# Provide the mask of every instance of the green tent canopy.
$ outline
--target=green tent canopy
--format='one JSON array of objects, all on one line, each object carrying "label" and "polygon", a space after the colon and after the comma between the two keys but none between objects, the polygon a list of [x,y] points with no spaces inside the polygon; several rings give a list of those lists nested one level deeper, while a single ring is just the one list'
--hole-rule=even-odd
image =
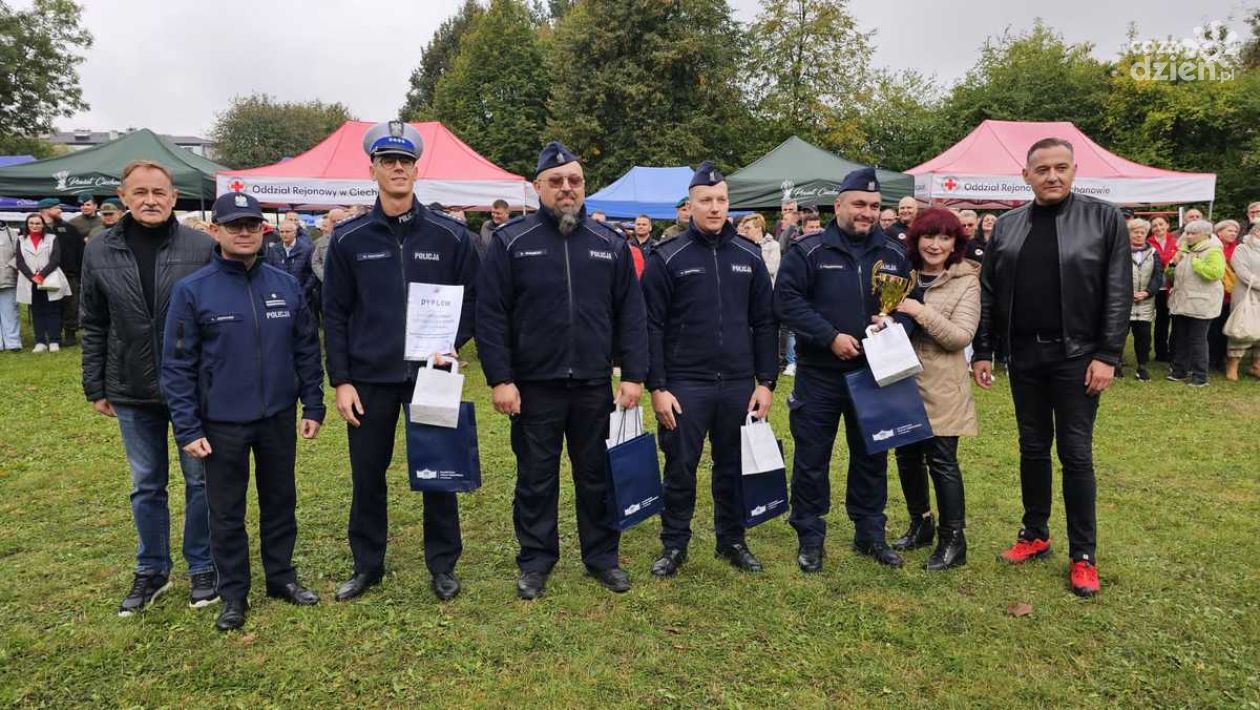
[{"label": "green tent canopy", "polygon": [[[801,206],[831,206],[836,195],[835,188],[849,172],[866,166],[839,157],[796,136],[792,136],[768,153],[746,167],[728,176],[731,207],[735,209],[778,209],[784,200],[795,200]],[[906,174],[877,168],[877,175],[881,185],[881,199],[886,204],[894,204],[902,197],[913,195],[914,178]]]},{"label": "green tent canopy", "polygon": [[123,168],[132,161],[144,159],[159,163],[171,171],[181,203],[213,202],[215,195],[215,173],[227,168],[176,145],[147,129],[139,129],[104,144],[48,159],[0,169],[0,195],[19,197],[59,197],[68,202],[79,193],[89,191],[98,198],[116,195]]}]

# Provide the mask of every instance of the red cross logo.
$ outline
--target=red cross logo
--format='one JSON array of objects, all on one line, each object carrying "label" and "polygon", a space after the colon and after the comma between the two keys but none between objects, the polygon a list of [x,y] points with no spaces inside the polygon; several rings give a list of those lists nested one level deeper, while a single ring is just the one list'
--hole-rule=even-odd
[{"label": "red cross logo", "polygon": [[231,183],[227,184],[229,189],[234,192],[242,192],[246,186],[242,181],[238,179],[234,179]]},{"label": "red cross logo", "polygon": [[957,188],[958,184],[956,180],[951,177],[947,177],[943,183],[942,183],[945,190],[949,192],[953,192]]}]

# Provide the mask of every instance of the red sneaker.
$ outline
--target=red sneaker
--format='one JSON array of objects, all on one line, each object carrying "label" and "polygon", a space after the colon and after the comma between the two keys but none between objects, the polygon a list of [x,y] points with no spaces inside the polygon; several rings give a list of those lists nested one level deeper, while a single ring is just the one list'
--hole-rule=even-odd
[{"label": "red sneaker", "polygon": [[1030,540],[1020,537],[1013,546],[1002,552],[998,557],[999,561],[1014,565],[1023,563],[1031,559],[1037,559],[1047,557],[1052,551],[1050,538]]},{"label": "red sneaker", "polygon": [[1073,592],[1081,597],[1091,597],[1099,592],[1100,586],[1098,574],[1096,566],[1090,562],[1085,560],[1072,561],[1070,568],[1070,582]]}]

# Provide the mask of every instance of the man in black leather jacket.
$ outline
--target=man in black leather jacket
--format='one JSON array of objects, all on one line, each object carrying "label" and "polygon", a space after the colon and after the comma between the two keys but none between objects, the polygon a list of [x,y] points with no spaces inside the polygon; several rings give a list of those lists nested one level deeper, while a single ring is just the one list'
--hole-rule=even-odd
[{"label": "man in black leather jacket", "polygon": [[1024,516],[1017,542],[999,558],[1015,565],[1050,553],[1049,518],[1052,498],[1050,453],[1057,431],[1071,560],[1070,585],[1079,596],[1091,596],[1099,590],[1095,556],[1096,532],[1096,488],[1092,454],[1093,429],[1101,393],[1111,384],[1122,354],[1132,295],[1126,224],[1117,206],[1071,191],[1076,167],[1071,143],[1055,137],[1035,142],[1028,152],[1024,176],[1036,200],[1000,217],[989,243],[982,270],[982,317],[975,341],[974,376],[981,388],[991,388],[994,350],[1007,354],[1019,432],[1021,459],[1020,471]]},{"label": "man in black leather jacket", "polygon": [[[169,414],[159,384],[159,364],[167,306],[175,283],[210,262],[215,244],[208,235],[179,225],[172,215],[177,195],[168,170],[156,162],[136,161],[125,167],[119,193],[130,211],[118,224],[89,243],[84,251],[80,298],[82,326],[82,383],[85,395],[99,414],[117,418],[132,479],[131,508],[140,541],[132,587],[118,610],[121,617],[143,610],[170,587],[170,516],[167,502]],[[198,609],[218,600],[217,579],[209,545],[209,521],[202,461],[180,452],[186,503],[182,550],[192,578],[189,605]]]}]

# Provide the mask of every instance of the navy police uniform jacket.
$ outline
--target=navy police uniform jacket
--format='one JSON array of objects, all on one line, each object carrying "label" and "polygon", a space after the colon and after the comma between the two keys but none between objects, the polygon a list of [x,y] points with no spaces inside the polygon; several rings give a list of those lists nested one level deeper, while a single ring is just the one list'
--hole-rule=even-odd
[{"label": "navy police uniform jacket", "polygon": [[758,247],[739,236],[728,222],[717,236],[703,233],[692,224],[686,231],[656,248],[648,259],[642,283],[646,305],[650,363],[647,385],[651,390],[668,389],[670,381],[684,380],[699,381],[744,380],[755,377],[757,382],[772,388],[777,374],[778,331],[773,314],[771,281]]},{"label": "navy police uniform jacket", "polygon": [[624,381],[643,383],[648,375],[648,351],[643,299],[626,239],[611,229],[586,217],[582,209],[577,229],[566,238],[559,230],[551,213],[547,209],[508,222],[494,232],[479,280],[476,327],[477,347],[490,386],[516,381],[573,381],[581,384],[609,380],[614,358],[618,359]]},{"label": "navy police uniform jacket", "polygon": [[[829,347],[839,333],[846,333],[861,342],[873,316],[879,314],[879,301],[872,289],[872,274],[878,262],[882,272],[908,278],[912,269],[903,249],[896,240],[875,229],[859,240],[842,233],[833,220],[823,232],[804,237],[794,242],[782,259],[774,288],[774,312],[783,326],[797,334],[797,356],[800,363],[808,366],[847,371],[859,369],[866,364],[864,355],[845,362],[836,357]],[[901,314],[891,314],[910,334],[914,326],[913,320]]]},{"label": "navy police uniform jacket", "polygon": [[413,282],[463,286],[463,304],[455,344],[457,349],[471,338],[479,261],[471,235],[462,223],[429,209],[415,200],[411,211],[391,220],[382,212],[379,200],[370,212],[338,225],[331,238],[325,260],[325,278],[322,293],[328,375],[332,386],[354,382],[401,385],[414,377],[418,365],[404,360],[408,285]]},{"label": "navy police uniform jacket", "polygon": [[302,400],[303,418],[321,422],[325,414],[318,334],[301,287],[293,277],[259,259],[247,270],[242,262],[224,259],[217,250],[211,263],[180,281],[174,288],[166,318],[160,384],[169,408],[177,443],[182,447],[204,436],[203,421],[248,423],[278,414]]},{"label": "navy police uniform jacket", "polygon": [[308,293],[313,286],[314,275],[311,263],[313,248],[309,241],[295,239],[293,246],[287,254],[282,242],[277,242],[265,248],[264,255],[266,262],[293,276]]}]

